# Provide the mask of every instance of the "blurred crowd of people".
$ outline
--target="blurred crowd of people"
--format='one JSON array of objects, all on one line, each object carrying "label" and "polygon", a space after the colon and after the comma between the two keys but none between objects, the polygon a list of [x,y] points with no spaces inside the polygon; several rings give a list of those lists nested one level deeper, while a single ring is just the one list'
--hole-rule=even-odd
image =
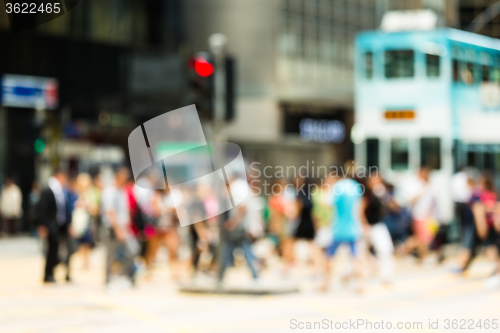
[{"label": "blurred crowd of people", "polygon": [[[79,250],[85,268],[89,267],[89,254],[97,244],[106,248],[105,281],[107,285],[115,274],[125,275],[135,285],[139,265],[145,268],[146,279],[152,276],[159,248],[167,249],[169,267],[173,279],[179,281],[186,275],[206,274],[222,284],[227,268],[233,266],[238,259],[245,259],[253,278],[257,280],[261,271],[275,263],[270,257],[279,258],[280,273],[286,276],[292,274],[296,263],[296,242],[301,241],[307,243],[309,259],[314,274],[323,277],[320,290],[329,290],[333,269],[333,258],[340,247],[346,247],[351,259],[351,270],[341,278],[347,282],[352,280],[358,290],[363,291],[368,276],[377,273],[384,284],[390,285],[394,280],[394,256],[414,255],[420,263],[433,251],[439,264],[445,259],[443,245],[448,242],[449,224],[441,218],[435,186],[431,180],[431,170],[424,166],[400,188],[395,188],[376,173],[358,179],[354,173],[331,174],[316,180],[300,177],[275,179],[269,197],[259,196],[260,191],[253,185],[255,177],[231,179],[227,185],[228,191],[247,186],[249,192],[244,202],[218,216],[219,203],[216,191],[207,187],[194,190],[189,198],[185,193],[182,200],[189,200],[185,214],[198,222],[180,228],[174,197],[184,195],[168,188],[157,191],[147,184],[156,181],[147,177],[135,183],[127,167],[115,169],[113,181],[103,184],[102,176],[83,173],[71,177],[63,170],[56,170],[43,190],[36,183],[30,196],[30,219],[37,227],[38,234],[46,243],[44,282],[55,282],[54,269],[59,264],[66,265],[66,281],[71,281],[70,261],[73,254]],[[452,177],[451,190],[460,232],[462,249],[455,273],[465,273],[483,245],[489,258],[498,262],[498,269],[487,282],[488,287],[500,286],[500,203],[497,199],[495,183],[490,175],[465,168]],[[15,234],[17,220],[22,216],[22,193],[11,179],[7,179],[1,193],[2,235]],[[270,249],[266,254],[255,250],[259,242],[265,242]]]}]

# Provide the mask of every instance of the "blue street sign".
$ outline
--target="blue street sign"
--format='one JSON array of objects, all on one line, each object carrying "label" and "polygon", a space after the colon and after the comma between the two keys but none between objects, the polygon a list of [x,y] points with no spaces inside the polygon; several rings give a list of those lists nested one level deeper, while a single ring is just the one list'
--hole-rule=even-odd
[{"label": "blue street sign", "polygon": [[0,101],[2,106],[31,108],[48,109],[54,109],[59,105],[58,94],[59,85],[57,79],[51,78],[6,74],[1,77]]}]

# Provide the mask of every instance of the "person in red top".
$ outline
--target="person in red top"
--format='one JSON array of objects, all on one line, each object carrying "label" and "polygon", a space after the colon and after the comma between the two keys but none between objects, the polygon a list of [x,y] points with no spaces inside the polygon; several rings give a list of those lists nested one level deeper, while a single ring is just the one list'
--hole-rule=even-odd
[{"label": "person in red top", "polygon": [[[129,210],[131,222],[136,220],[136,216],[138,213],[138,206],[133,189],[135,183],[133,178],[130,178],[124,188],[128,201]],[[139,226],[135,225],[137,224],[132,222],[131,227],[136,237],[139,236],[140,231]]]},{"label": "person in red top", "polygon": [[[477,209],[477,211],[474,215],[476,224],[476,228],[478,235],[481,239],[486,240],[486,245],[492,245],[491,240],[496,235],[493,227],[494,223],[494,213],[497,197],[495,186],[491,176],[487,173],[484,173],[481,178],[478,189],[474,196],[473,201],[480,203],[482,207],[481,210]],[[479,212],[482,216],[476,216]]]},{"label": "person in red top", "polygon": [[493,229],[496,234],[496,239],[495,244],[497,248],[497,267],[495,271],[491,277],[486,280],[485,285],[486,289],[494,289],[500,287],[500,202],[495,203],[495,209],[493,215]]},{"label": "person in red top", "polygon": [[486,223],[488,230],[492,228],[494,223],[493,218],[494,209],[497,201],[497,197],[495,189],[492,180],[488,177],[483,176],[480,192],[478,196],[479,201],[484,205],[486,216]]},{"label": "person in red top", "polygon": [[457,271],[461,273],[466,271],[477,254],[478,247],[483,243],[492,257],[497,256],[491,253],[495,245],[499,251],[500,247],[498,237],[498,233],[495,227],[495,213],[497,209],[497,192],[492,178],[490,174],[484,173],[481,178],[478,186],[475,191],[469,204],[473,215],[475,234],[468,247],[462,259],[461,265]]},{"label": "person in red top", "polygon": [[297,216],[297,209],[294,196],[289,189],[290,185],[286,179],[283,178],[276,181],[271,188],[271,196],[268,201],[269,211],[269,224],[268,229],[270,237],[276,245],[280,252],[286,268],[293,262],[293,237],[295,217]]}]

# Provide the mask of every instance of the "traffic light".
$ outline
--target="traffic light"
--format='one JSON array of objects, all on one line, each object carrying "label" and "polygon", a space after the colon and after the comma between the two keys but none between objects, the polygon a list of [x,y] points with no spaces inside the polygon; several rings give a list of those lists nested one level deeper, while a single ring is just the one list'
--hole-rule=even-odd
[{"label": "traffic light", "polygon": [[201,118],[208,119],[212,119],[214,114],[213,99],[214,101],[214,77],[215,65],[212,56],[206,52],[200,52],[191,56],[188,60],[189,77],[190,99],[189,103],[195,104]]},{"label": "traffic light", "polygon": [[34,142],[34,146],[33,146],[36,153],[38,154],[42,153],[46,145],[43,139],[39,138],[37,138]]},{"label": "traffic light", "polygon": [[[200,117],[210,120],[214,118],[215,114],[214,109],[215,83],[215,77],[217,69],[212,55],[207,52],[199,52],[191,56],[188,61],[190,93],[189,103],[196,105]],[[236,62],[234,58],[230,56],[225,56],[224,101],[224,115],[223,120],[230,121],[235,117],[236,75]]]},{"label": "traffic light", "polygon": [[205,77],[203,78],[210,77],[214,72],[214,68],[213,64],[209,62],[203,57],[198,57],[194,59],[194,69],[196,73],[197,74],[201,77]]}]

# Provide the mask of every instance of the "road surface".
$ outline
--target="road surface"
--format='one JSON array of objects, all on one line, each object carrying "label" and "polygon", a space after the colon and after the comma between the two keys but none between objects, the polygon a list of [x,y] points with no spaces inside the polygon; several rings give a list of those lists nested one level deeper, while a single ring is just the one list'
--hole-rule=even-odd
[{"label": "road surface", "polygon": [[[325,294],[317,291],[318,279],[311,271],[300,264],[286,278],[277,270],[263,274],[263,283],[284,281],[297,283],[301,289],[298,293],[268,296],[187,294],[178,292],[178,285],[172,281],[166,263],[160,258],[151,278],[141,277],[135,290],[121,285],[118,279],[109,290],[103,287],[104,251],[97,248],[92,254],[89,270],[84,270],[77,254],[73,261],[73,283],[63,283],[64,273],[62,268],[57,271],[58,284],[46,286],[41,283],[43,264],[39,241],[30,238],[0,239],[0,332],[172,332],[181,333],[226,332],[230,333],[318,331],[367,332],[451,332],[455,331],[500,332],[492,328],[492,323],[500,321],[500,290],[485,290],[484,280],[493,271],[493,265],[485,258],[478,258],[465,278],[451,273],[455,258],[449,258],[441,267],[431,260],[419,266],[413,258],[398,259],[395,283],[389,288],[382,286],[376,278],[372,277],[364,294],[357,294],[352,287],[341,285],[338,275],[331,291]],[[227,278],[230,283],[252,283],[244,266],[231,269]],[[465,325],[453,319],[467,319]],[[340,272],[343,265],[341,257],[338,267]],[[428,327],[431,321],[434,327]]]}]

